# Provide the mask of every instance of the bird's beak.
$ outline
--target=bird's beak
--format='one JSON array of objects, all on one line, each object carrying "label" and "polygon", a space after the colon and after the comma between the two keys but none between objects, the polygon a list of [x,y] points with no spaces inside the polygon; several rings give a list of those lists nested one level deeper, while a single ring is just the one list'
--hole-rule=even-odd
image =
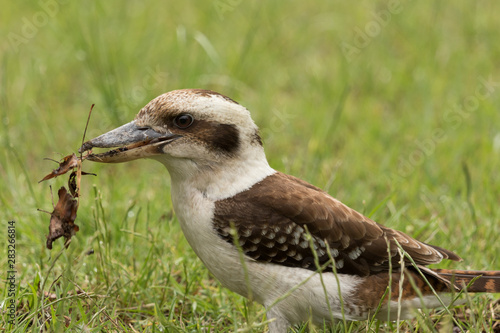
[{"label": "bird's beak", "polygon": [[105,152],[97,154],[90,153],[86,157],[86,159],[97,162],[108,163],[116,163],[129,161],[141,158],[149,157],[163,153],[163,147],[181,136],[174,134],[167,130],[160,133],[148,127],[141,127],[136,125],[135,121],[133,121],[86,142],[80,147],[79,152],[82,153],[90,150],[93,148],[116,148]]}]

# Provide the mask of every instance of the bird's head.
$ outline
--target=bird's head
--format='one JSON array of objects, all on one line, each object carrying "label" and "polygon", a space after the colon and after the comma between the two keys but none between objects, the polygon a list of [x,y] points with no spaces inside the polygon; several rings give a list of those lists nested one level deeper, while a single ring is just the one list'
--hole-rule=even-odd
[{"label": "bird's head", "polygon": [[133,121],[84,143],[79,151],[84,152],[94,148],[114,148],[103,153],[89,154],[87,159],[95,162],[112,163],[124,162],[142,158],[151,158],[159,160],[168,168],[172,176],[180,177],[191,176],[196,173],[211,172],[230,167],[239,168],[238,164],[243,164],[254,161],[267,165],[257,127],[253,121],[247,109],[231,99],[213,91],[194,89],[187,89],[168,92],[154,99],[141,109]]}]

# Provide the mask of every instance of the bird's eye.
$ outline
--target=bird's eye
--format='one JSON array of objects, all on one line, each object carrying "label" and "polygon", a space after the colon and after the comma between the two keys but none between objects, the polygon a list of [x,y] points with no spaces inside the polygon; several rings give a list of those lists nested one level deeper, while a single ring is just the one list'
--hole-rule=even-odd
[{"label": "bird's eye", "polygon": [[176,117],[175,117],[173,122],[175,126],[181,129],[185,129],[192,125],[192,124],[194,120],[193,116],[189,114],[183,114]]}]

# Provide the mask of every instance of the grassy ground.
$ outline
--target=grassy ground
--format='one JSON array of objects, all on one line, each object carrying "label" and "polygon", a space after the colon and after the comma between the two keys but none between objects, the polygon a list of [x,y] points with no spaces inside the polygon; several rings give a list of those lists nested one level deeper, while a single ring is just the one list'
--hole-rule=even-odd
[{"label": "grassy ground", "polygon": [[[39,2],[5,2],[0,13],[0,127],[0,193],[2,234],[8,235],[8,221],[15,221],[17,325],[8,325],[7,242],[5,237],[1,250],[0,331],[60,331],[199,332],[263,331],[265,318],[262,307],[221,288],[192,252],[181,232],[171,207],[168,175],[162,166],[149,160],[111,166],[86,163],[85,170],[99,174],[84,179],[77,223],[81,229],[66,251],[58,240],[51,252],[44,247],[50,218],[36,208],[51,210],[50,183],[55,193],[65,179],[36,183],[56,165],[45,157],[57,159],[78,149],[90,104],[96,104],[87,135],[88,139],[129,121],[147,101],[168,90],[191,87],[214,89],[248,106],[261,129],[271,166],[297,176],[323,188],[352,207],[389,226],[400,229],[424,241],[452,249],[465,259],[460,263],[443,263],[438,267],[500,269],[500,66],[499,3],[495,1],[415,2],[361,1],[356,7],[344,2],[269,1],[265,2],[221,0],[203,2],[117,1],[85,2],[43,0]],[[466,305],[451,310],[463,331],[499,331],[498,305],[493,304],[498,295],[471,295]],[[449,313],[424,311],[415,321],[386,324],[373,321],[336,326],[335,331],[390,332],[412,330],[449,332],[454,324]],[[322,330],[303,326],[295,331]]]}]

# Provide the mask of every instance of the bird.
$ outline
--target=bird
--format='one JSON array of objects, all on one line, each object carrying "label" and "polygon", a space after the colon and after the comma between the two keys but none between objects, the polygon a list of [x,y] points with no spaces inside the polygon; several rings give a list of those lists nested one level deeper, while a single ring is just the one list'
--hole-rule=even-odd
[{"label": "bird", "polygon": [[[166,167],[171,178],[171,197],[174,210],[183,232],[192,249],[222,286],[263,305],[266,309],[269,333],[283,333],[293,324],[310,321],[319,326],[341,320],[355,321],[375,318],[386,320],[406,319],[413,317],[416,309],[441,307],[451,299],[448,295],[464,290],[471,292],[500,292],[500,271],[474,271],[434,269],[426,267],[444,260],[461,261],[460,257],[452,251],[419,241],[403,233],[380,224],[350,208],[321,189],[295,177],[273,169],[267,161],[259,131],[248,109],[226,96],[210,90],[198,89],[181,89],[162,94],[143,107],[132,121],[82,144],[79,150],[87,160],[104,163],[120,163],[145,158],[157,160]],[[93,153],[94,148],[112,148],[100,153]]]}]

